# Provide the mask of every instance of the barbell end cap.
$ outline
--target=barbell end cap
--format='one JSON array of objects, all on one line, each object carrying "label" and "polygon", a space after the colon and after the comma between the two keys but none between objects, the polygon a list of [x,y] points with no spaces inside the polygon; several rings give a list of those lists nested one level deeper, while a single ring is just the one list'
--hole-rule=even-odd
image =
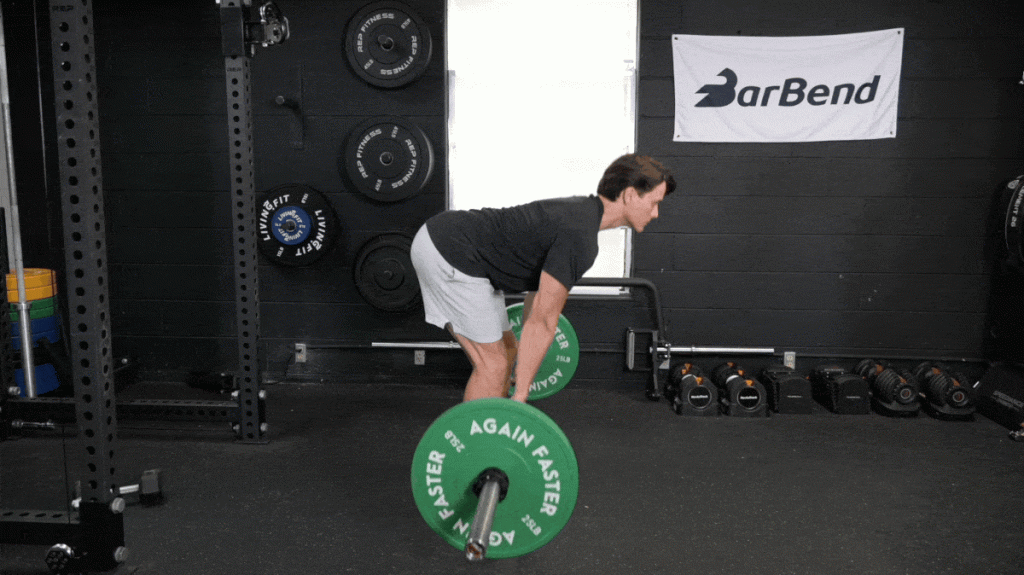
[{"label": "barbell end cap", "polygon": [[486,555],[486,545],[479,541],[469,541],[466,546],[466,557],[468,561],[475,562],[482,561]]}]

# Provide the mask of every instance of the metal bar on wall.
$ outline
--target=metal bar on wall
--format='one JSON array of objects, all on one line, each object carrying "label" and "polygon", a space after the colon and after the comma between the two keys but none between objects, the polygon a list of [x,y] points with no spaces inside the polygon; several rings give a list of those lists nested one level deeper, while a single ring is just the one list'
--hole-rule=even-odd
[{"label": "metal bar on wall", "polygon": [[236,319],[238,334],[238,370],[237,377],[240,411],[238,438],[242,443],[266,443],[268,439],[258,353],[260,323],[258,283],[257,234],[253,139],[253,118],[251,96],[251,51],[245,40],[245,17],[249,3],[238,0],[220,0],[223,54],[225,58],[229,151],[230,155],[230,191],[233,210],[232,228],[233,232],[234,274],[236,301]]}]

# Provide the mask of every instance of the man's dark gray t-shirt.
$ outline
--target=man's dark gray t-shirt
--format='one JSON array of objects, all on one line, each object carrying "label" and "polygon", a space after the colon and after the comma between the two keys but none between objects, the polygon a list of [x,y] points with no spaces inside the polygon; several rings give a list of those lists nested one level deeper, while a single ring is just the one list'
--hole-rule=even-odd
[{"label": "man's dark gray t-shirt", "polygon": [[426,221],[427,230],[439,253],[455,268],[472,277],[487,277],[496,289],[511,292],[534,291],[538,289],[541,272],[545,271],[570,289],[593,264],[599,250],[597,237],[604,209],[601,199],[595,195],[542,200],[507,208],[442,212]]}]

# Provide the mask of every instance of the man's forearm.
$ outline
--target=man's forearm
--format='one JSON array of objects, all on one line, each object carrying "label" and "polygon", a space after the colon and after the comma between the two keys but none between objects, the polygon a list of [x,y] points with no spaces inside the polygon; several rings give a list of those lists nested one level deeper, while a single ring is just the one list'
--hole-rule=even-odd
[{"label": "man's forearm", "polygon": [[513,399],[525,402],[534,378],[554,338],[557,328],[557,322],[545,322],[538,319],[529,318],[524,323],[520,338],[515,374],[516,390]]}]

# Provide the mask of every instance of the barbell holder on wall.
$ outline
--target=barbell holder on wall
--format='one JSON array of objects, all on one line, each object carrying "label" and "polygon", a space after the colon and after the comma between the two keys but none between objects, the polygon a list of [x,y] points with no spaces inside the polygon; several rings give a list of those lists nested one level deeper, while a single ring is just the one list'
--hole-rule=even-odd
[{"label": "barbell holder on wall", "polygon": [[653,300],[651,305],[654,315],[654,320],[656,328],[660,333],[665,333],[665,329],[660,301],[659,291],[656,285],[649,280],[641,278],[611,278],[583,277],[576,284],[577,286],[600,287],[620,287],[624,288],[633,287],[647,290],[651,295]]},{"label": "barbell holder on wall", "polygon": [[[654,321],[660,330],[663,324],[659,294],[656,286],[649,280],[638,278],[582,278],[576,285],[584,286],[631,287],[637,287],[649,290],[653,298]],[[376,348],[423,349],[462,349],[457,342],[372,342],[369,347]],[[309,346],[309,349],[335,348],[346,347],[365,347],[360,345],[348,346],[328,346]]]},{"label": "barbell holder on wall", "polygon": [[[666,333],[658,288],[652,281],[641,278],[594,278],[584,277],[575,285],[579,286],[604,287],[635,287],[645,289],[651,293],[655,324],[659,333]],[[659,344],[659,350],[667,350],[673,353],[709,354],[774,354],[775,350],[770,348],[720,347],[673,346],[662,340]],[[633,345],[628,346],[631,350]]]},{"label": "barbell holder on wall", "polygon": [[[657,373],[660,365],[668,361],[671,354],[708,355],[738,354],[747,355],[774,355],[775,348],[742,347],[671,346],[660,334],[666,333],[658,288],[652,281],[641,278],[610,278],[586,277],[577,282],[576,286],[601,287],[639,288],[648,291],[651,295],[651,308],[656,330],[642,330],[628,329],[625,353],[627,370],[635,371],[635,335],[637,331],[644,331],[652,335],[652,345],[647,349],[652,358],[652,380],[646,396],[652,400],[660,399],[662,395]],[[378,348],[421,349],[461,349],[457,342],[373,342],[370,347]]]}]

